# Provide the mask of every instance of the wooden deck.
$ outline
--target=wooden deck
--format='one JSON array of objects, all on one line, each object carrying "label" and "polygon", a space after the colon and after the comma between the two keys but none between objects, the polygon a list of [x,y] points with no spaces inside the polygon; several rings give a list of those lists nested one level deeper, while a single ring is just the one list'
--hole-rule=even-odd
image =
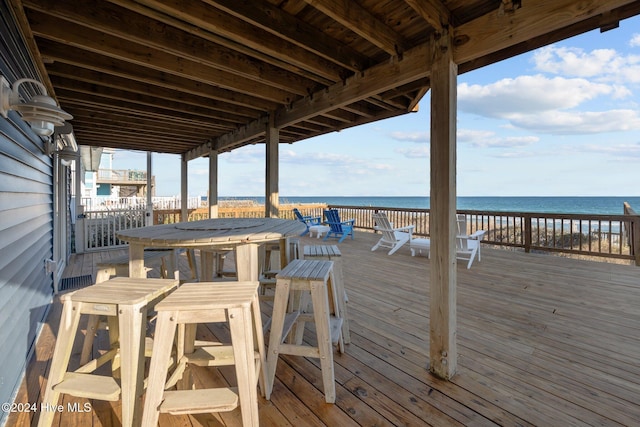
[{"label": "wooden deck", "polygon": [[[321,388],[321,376],[317,360],[283,356],[278,364],[277,377],[270,403],[260,397],[260,418],[262,426],[368,426],[535,425],[554,426],[577,425],[640,425],[640,269],[636,267],[484,248],[482,262],[476,262],[470,271],[458,264],[458,372],[451,382],[441,381],[428,373],[429,259],[410,256],[408,244],[390,257],[382,250],[370,252],[376,236],[361,232],[340,245],[347,291],[352,340],[344,355],[335,355],[337,390],[336,405],[325,404]],[[55,339],[60,312],[58,303],[51,310],[16,402],[38,402],[44,387]],[[65,398],[63,404],[76,402],[91,409],[87,412],[63,411],[55,420],[55,426],[120,426],[120,404]],[[160,426],[240,426],[238,409],[224,414],[173,417],[168,415],[160,417]],[[111,254],[104,252],[75,257],[66,274],[72,276],[90,273],[96,260]],[[229,370],[218,371],[198,369],[196,381],[200,386],[234,379]],[[200,337],[226,336],[227,332],[213,324],[198,329]],[[7,426],[29,425],[33,414],[23,413],[10,416]],[[321,243],[317,239],[302,238],[302,244]]]}]

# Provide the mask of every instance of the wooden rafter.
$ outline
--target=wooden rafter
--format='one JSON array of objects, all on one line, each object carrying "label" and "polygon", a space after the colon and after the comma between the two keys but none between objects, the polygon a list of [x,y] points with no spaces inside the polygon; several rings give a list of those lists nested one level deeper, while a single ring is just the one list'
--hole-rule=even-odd
[{"label": "wooden rafter", "polygon": [[406,48],[405,41],[394,31],[369,13],[356,2],[349,2],[338,0],[304,0],[315,8],[316,8],[377,46],[384,50],[391,55],[395,55],[403,52]]}]

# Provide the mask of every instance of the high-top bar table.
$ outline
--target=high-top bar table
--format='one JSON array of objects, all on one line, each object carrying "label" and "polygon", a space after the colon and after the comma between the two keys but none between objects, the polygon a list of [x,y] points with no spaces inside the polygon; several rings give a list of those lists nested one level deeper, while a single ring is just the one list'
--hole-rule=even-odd
[{"label": "high-top bar table", "polygon": [[[235,249],[236,257],[238,281],[257,281],[259,273],[258,262],[258,247],[260,243],[279,240],[282,254],[286,257],[289,250],[287,238],[300,235],[307,228],[302,222],[275,218],[218,218],[198,221],[159,225],[121,231],[117,233],[118,238],[129,243],[130,264],[129,273],[131,277],[147,277],[144,268],[144,247],[151,247],[207,249],[211,250],[222,249]],[[213,257],[213,251],[203,251],[201,256],[208,256]],[[204,281],[211,280],[210,273],[205,275],[203,271]]]}]

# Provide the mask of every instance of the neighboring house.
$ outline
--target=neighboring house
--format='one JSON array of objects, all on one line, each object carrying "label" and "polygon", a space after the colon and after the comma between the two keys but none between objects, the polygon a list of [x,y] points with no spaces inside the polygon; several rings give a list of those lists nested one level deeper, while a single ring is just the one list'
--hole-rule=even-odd
[{"label": "neighboring house", "polygon": [[[110,198],[115,199],[134,196],[143,197],[146,195],[147,179],[146,171],[138,170],[118,169],[114,161],[115,150],[111,148],[102,148],[98,170],[86,170],[84,174],[83,190],[82,191],[83,197],[92,199],[101,198]],[[154,177],[152,177],[152,197],[155,193]]]}]

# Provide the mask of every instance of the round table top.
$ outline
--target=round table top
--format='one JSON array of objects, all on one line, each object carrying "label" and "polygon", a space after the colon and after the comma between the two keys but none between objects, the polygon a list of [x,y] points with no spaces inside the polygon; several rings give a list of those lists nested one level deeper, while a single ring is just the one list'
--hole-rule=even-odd
[{"label": "round table top", "polygon": [[234,245],[246,243],[261,243],[299,235],[306,229],[306,225],[299,221],[275,218],[219,218],[197,221],[158,225],[120,231],[116,233],[118,238],[129,243],[140,243],[146,246],[159,247],[201,247],[223,245]]}]

